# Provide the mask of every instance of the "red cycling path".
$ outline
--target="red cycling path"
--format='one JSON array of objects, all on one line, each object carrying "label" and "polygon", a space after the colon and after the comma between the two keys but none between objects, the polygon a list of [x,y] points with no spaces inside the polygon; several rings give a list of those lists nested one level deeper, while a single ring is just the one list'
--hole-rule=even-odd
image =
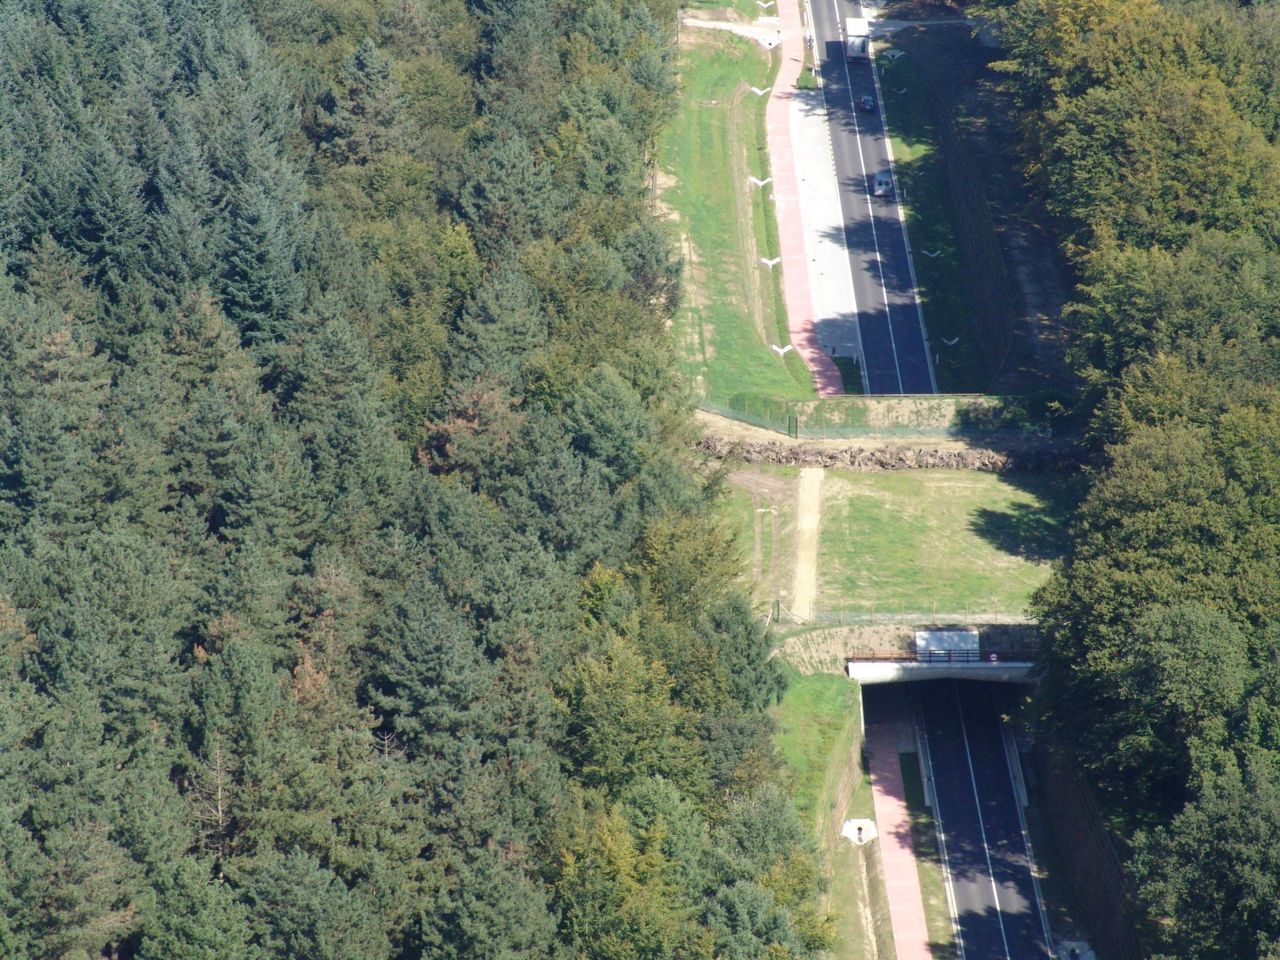
[{"label": "red cycling path", "polygon": [[783,274],[783,288],[791,342],[813,374],[819,397],[836,396],[844,393],[841,376],[833,361],[818,345],[814,324],[815,315],[808,271],[809,259],[802,220],[791,128],[796,83],[803,69],[804,53],[804,32],[798,4],[793,0],[779,0],[781,66],[773,86],[766,113],[766,127]]},{"label": "red cycling path", "polygon": [[911,821],[906,799],[900,757],[904,746],[913,751],[914,727],[911,706],[903,689],[884,690],[884,711],[867,725],[865,742],[874,803],[877,833],[882,859],[897,960],[928,960],[932,958],[915,854],[911,838]]},{"label": "red cycling path", "polygon": [[[783,285],[791,341],[812,372],[820,396],[835,396],[844,393],[839,370],[817,342],[808,267],[809,260],[801,214],[791,129],[795,85],[804,64],[804,33],[798,5],[794,0],[779,0],[781,63],[765,116],[783,273]],[[899,758],[899,739],[913,729],[908,705],[905,711],[867,729],[867,745],[878,836],[884,868],[891,923],[898,960],[932,960]]]}]

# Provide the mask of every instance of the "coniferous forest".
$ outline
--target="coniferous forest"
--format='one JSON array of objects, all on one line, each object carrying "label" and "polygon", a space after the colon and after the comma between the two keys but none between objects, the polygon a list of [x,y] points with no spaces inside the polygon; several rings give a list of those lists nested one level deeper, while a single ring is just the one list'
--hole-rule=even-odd
[{"label": "coniferous forest", "polygon": [[739,561],[714,512],[719,482],[681,452],[689,421],[665,336],[679,269],[647,206],[646,179],[656,135],[672,109],[674,3],[663,0],[0,0],[0,889],[0,957],[81,960],[379,960],[383,958],[807,958],[825,947],[829,923],[815,908],[818,871],[779,774],[764,710],[782,689],[763,627],[735,585]]}]

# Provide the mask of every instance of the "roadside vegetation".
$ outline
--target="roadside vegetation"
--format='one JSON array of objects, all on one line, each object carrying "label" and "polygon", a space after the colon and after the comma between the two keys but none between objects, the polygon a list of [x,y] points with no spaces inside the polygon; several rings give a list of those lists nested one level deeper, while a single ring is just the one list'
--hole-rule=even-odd
[{"label": "roadside vegetation", "polygon": [[994,129],[970,117],[968,136],[962,128],[961,101],[974,97],[994,52],[980,45],[966,24],[925,26],[901,30],[877,48],[880,83],[894,151],[895,164],[931,346],[937,355],[936,371],[942,392],[985,392],[1003,369],[1013,347],[1019,300],[994,221],[992,188],[1016,172],[1016,159],[1006,144],[993,144],[989,154],[976,152],[972,137],[994,137]]},{"label": "roadside vegetation", "polygon": [[701,16],[724,17],[729,14],[742,23],[760,16],[762,11],[756,0],[684,0],[681,6],[695,16]]},{"label": "roadside vegetation", "polygon": [[781,270],[770,270],[759,261],[778,257],[777,227],[770,189],[753,186],[748,178],[769,178],[764,120],[767,98],[752,94],[750,87],[769,87],[776,72],[776,57],[754,42],[719,30],[684,29],[679,56],[679,94],[675,114],[659,141],[659,196],[684,261],[682,295],[672,326],[678,361],[696,398],[713,406],[743,408],[751,398],[810,399],[817,395],[807,368],[795,350],[780,358],[770,347],[790,343],[781,287]]},{"label": "roadside vegetation", "polygon": [[845,819],[874,817],[870,783],[862,767],[861,755],[859,687],[844,677],[826,674],[804,675],[788,671],[788,689],[773,713],[778,728],[774,738],[791,778],[798,811],[820,855],[826,891],[824,897],[833,939],[827,955],[830,960],[865,960],[879,956],[892,941],[885,890],[877,852],[874,846],[857,847],[839,834]]},{"label": "roadside vegetation", "polygon": [[1280,56],[1280,9],[1273,5],[1105,0],[1074,5],[1020,0],[991,6],[1009,50],[1001,68],[1018,107],[1026,172],[1059,231],[1080,281],[1066,314],[1072,336],[1071,363],[1088,388],[1080,403],[1093,422],[1091,441],[1096,463],[1065,562],[1032,603],[1042,627],[1041,727],[1091,780],[1117,834],[1141,913],[1134,923],[1148,940],[1144,953],[1183,960],[1260,960],[1280,953],[1280,724],[1280,633],[1280,543],[1275,492],[1280,486],[1280,94],[1274,80]]}]

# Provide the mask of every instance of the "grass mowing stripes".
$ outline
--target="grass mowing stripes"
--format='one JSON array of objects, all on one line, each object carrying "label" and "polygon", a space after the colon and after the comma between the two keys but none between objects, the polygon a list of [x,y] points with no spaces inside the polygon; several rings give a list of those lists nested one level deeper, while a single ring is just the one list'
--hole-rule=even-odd
[{"label": "grass mowing stripes", "polygon": [[1075,479],[1055,474],[998,475],[973,472],[934,470],[869,473],[829,470],[824,480],[817,611],[829,615],[839,611],[856,616],[911,614],[918,616],[994,613],[1015,616],[1023,613],[1031,593],[1049,574],[1049,564],[1064,548],[1066,516],[1076,489]]}]

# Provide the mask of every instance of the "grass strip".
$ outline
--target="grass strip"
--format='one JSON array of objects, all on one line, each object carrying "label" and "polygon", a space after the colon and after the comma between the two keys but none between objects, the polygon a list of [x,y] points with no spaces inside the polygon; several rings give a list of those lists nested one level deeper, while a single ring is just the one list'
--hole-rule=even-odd
[{"label": "grass strip", "polygon": [[790,771],[796,805],[820,852],[828,884],[826,907],[833,915],[836,938],[827,960],[884,960],[894,957],[882,869],[875,844],[856,847],[839,835],[844,820],[852,817],[867,818],[874,816],[870,784],[861,760],[860,713],[860,687],[841,676],[826,674],[802,675],[790,670],[788,690],[773,713],[777,727],[775,742]]},{"label": "grass strip", "polygon": [[957,957],[954,929],[947,897],[943,867],[938,842],[936,824],[926,803],[920,768],[919,755],[915,752],[904,752],[899,754],[905,792],[911,823],[912,842],[915,853],[927,928],[932,956],[936,960]]},{"label": "grass strip", "polygon": [[767,179],[769,172],[765,127],[767,98],[753,95],[749,88],[771,86],[780,60],[754,43],[721,31],[685,29],[680,47],[680,107],[659,142],[660,200],[675,231],[685,263],[684,294],[672,326],[678,359],[695,395],[714,405],[740,407],[744,396],[802,400],[817,396],[808,370],[793,350],[780,360],[769,345],[789,343],[779,270],[768,270],[759,261],[779,256],[771,189],[753,186],[748,178]]},{"label": "grass strip", "polygon": [[[990,56],[964,26],[933,26],[901,30],[882,46],[878,64],[903,206],[911,238],[920,295],[942,392],[982,392],[1001,370],[1011,348],[1017,312],[1016,291],[997,236],[985,185],[992,175],[974,155],[957,119],[959,98],[977,85]],[[1012,149],[995,149],[993,156],[1012,158]]]}]

